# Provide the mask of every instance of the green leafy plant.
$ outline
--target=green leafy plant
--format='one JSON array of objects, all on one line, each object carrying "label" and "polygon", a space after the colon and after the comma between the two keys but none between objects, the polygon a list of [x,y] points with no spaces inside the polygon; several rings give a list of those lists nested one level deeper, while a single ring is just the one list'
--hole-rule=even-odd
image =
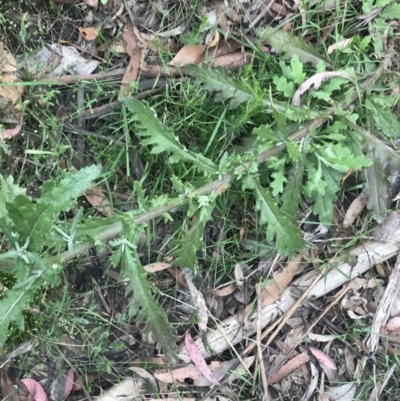
[{"label": "green leafy plant", "polygon": [[[89,166],[75,173],[70,172],[43,184],[40,199],[32,199],[10,178],[1,177],[0,208],[0,228],[9,249],[0,256],[0,263],[11,271],[15,283],[0,300],[0,308],[4,313],[0,320],[0,344],[4,343],[10,323],[15,323],[20,330],[24,329],[23,310],[32,300],[37,290],[47,283],[51,286],[58,286],[63,264],[95,245],[100,246],[108,240],[114,248],[112,264],[121,267],[121,278],[129,278],[127,293],[130,297],[129,312],[143,327],[143,334],[150,340],[157,342],[161,350],[173,361],[177,360],[176,338],[168,323],[165,313],[156,300],[154,291],[148,283],[136,249],[136,242],[148,222],[159,216],[172,220],[176,209],[186,206],[182,227],[172,243],[175,264],[196,270],[197,254],[204,246],[203,238],[207,223],[212,219],[219,194],[231,197],[231,188],[238,189],[252,200],[260,229],[278,252],[292,257],[307,245],[301,235],[298,222],[305,205],[310,206],[321,223],[329,225],[333,222],[332,210],[341,189],[341,181],[349,170],[367,168],[367,177],[383,190],[370,196],[369,206],[378,221],[385,216],[388,197],[388,168],[397,171],[400,164],[396,154],[363,127],[364,108],[368,109],[369,121],[384,138],[395,138],[399,130],[393,129],[394,117],[391,110],[396,101],[374,95],[357,108],[353,103],[380,78],[381,71],[362,82],[354,71],[345,69],[355,82],[334,78],[302,93],[303,106],[295,107],[292,103],[293,97],[307,78],[330,68],[330,62],[299,38],[281,31],[269,30],[261,34],[274,47],[283,47],[288,60],[274,63],[279,72],[263,86],[244,77],[234,76],[223,70],[200,66],[187,66],[187,70],[209,92],[213,93],[215,103],[223,108],[219,124],[228,111],[249,105],[263,111],[262,124],[255,119],[246,137],[241,136],[242,146],[231,146],[218,157],[209,157],[190,147],[157,117],[157,111],[146,103],[130,98],[123,99],[125,132],[134,130],[136,138],[151,155],[167,157],[170,165],[181,169],[185,174],[168,177],[171,193],[155,196],[145,191],[140,181],[133,187],[139,203],[136,210],[105,218],[88,218],[79,210],[71,222],[60,219],[60,213],[73,209],[77,197],[90,187],[101,171],[100,166]],[[362,152],[366,143],[367,153]]]}]

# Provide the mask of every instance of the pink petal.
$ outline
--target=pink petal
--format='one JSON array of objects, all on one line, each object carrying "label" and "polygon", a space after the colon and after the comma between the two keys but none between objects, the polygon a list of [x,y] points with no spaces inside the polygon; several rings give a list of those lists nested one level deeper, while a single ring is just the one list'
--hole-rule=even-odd
[{"label": "pink petal", "polygon": [[189,355],[194,363],[200,371],[208,380],[214,384],[219,386],[220,384],[219,382],[210,369],[207,364],[197,347],[189,332],[185,335],[185,344]]},{"label": "pink petal", "polygon": [[26,378],[19,381],[25,385],[25,386],[29,392],[32,397],[34,401],[49,401],[47,396],[43,388],[40,383],[39,383],[35,380],[30,378]]},{"label": "pink petal", "polygon": [[321,364],[332,370],[337,370],[337,368],[334,362],[331,358],[321,351],[315,348],[310,347],[309,349],[310,351],[315,357],[319,362]]},{"label": "pink petal", "polygon": [[64,393],[64,399],[66,399],[70,394],[72,390],[74,382],[74,370],[71,368],[68,373],[65,384]]}]

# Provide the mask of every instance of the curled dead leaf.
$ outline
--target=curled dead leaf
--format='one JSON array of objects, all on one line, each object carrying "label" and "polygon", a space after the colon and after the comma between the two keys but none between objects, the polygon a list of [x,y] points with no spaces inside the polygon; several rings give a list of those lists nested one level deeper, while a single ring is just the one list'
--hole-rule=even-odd
[{"label": "curled dead leaf", "polygon": [[22,114],[21,112],[20,121],[14,128],[6,129],[4,131],[2,135],[3,140],[4,139],[8,139],[15,136],[21,131],[22,127]]},{"label": "curled dead leaf", "polygon": [[367,199],[365,193],[361,192],[353,201],[350,205],[346,212],[346,214],[343,223],[343,227],[346,228],[350,227],[353,223],[357,217],[362,211],[365,207],[367,203]]},{"label": "curled dead leaf", "polygon": [[92,41],[96,39],[99,33],[99,31],[97,28],[93,27],[84,27],[86,28],[77,27],[77,28],[84,39],[88,41]]},{"label": "curled dead leaf", "polygon": [[300,107],[301,103],[301,96],[307,91],[311,88],[318,89],[323,82],[329,79],[336,77],[344,78],[354,82],[353,78],[348,74],[344,72],[336,71],[328,71],[326,72],[318,73],[308,79],[302,84],[300,86],[295,93],[292,101],[292,105],[296,107]]},{"label": "curled dead leaf", "polygon": [[89,6],[94,8],[97,9],[98,5],[98,0],[84,0],[84,3]]},{"label": "curled dead leaf", "polygon": [[353,41],[353,37],[351,38],[345,39],[336,43],[333,44],[328,47],[328,54],[331,54],[333,51],[342,49],[346,47]]},{"label": "curled dead leaf", "polygon": [[43,388],[40,383],[33,379],[29,378],[25,378],[25,379],[20,380],[20,382],[27,390],[29,394],[28,399],[29,399],[33,401],[48,401],[48,398]]},{"label": "curled dead leaf", "polygon": [[[0,103],[2,112],[6,111],[11,112],[17,112],[21,110],[21,108],[18,102],[20,98],[24,91],[24,86],[9,86],[5,85],[0,87]],[[3,74],[5,75],[0,76],[0,84],[5,84],[15,82],[21,82],[21,80],[13,75],[7,74]]]},{"label": "curled dead leaf", "polygon": [[144,266],[144,268],[147,272],[152,273],[153,273],[168,269],[171,265],[169,263],[155,262],[157,263],[152,263]]},{"label": "curled dead leaf", "polygon": [[206,378],[213,384],[219,386],[220,384],[216,377],[214,375],[210,368],[207,364],[196,345],[189,332],[185,335],[185,344],[189,355],[192,360],[197,367]]},{"label": "curled dead leaf", "polygon": [[320,364],[325,366],[330,369],[334,370],[338,370],[337,369],[336,365],[332,359],[323,352],[315,348],[310,347],[309,349],[310,351],[318,361]]},{"label": "curled dead leaf", "polygon": [[208,47],[210,48],[214,47],[218,44],[220,39],[220,35],[218,30],[215,30],[215,32],[213,40],[209,43]]},{"label": "curled dead leaf", "polygon": [[101,213],[106,216],[111,216],[115,214],[115,213],[114,209],[110,206],[110,202],[109,201],[105,196],[102,190],[96,186],[92,186],[86,191],[85,196],[88,201],[92,205]]},{"label": "curled dead leaf", "polygon": [[17,71],[17,63],[13,55],[12,54],[4,44],[4,43],[0,41],[0,71],[5,72],[3,73],[8,73]]},{"label": "curled dead leaf", "polygon": [[224,297],[229,295],[235,292],[237,288],[236,284],[234,283],[232,283],[227,286],[220,289],[217,289],[213,291],[215,295],[219,296],[220,297]]},{"label": "curled dead leaf", "polygon": [[194,64],[200,57],[204,52],[206,47],[203,45],[193,45],[195,46],[188,45],[184,45],[178,52],[173,59],[169,64],[169,65],[173,66],[177,66],[181,67],[190,64]]},{"label": "curled dead leaf", "polygon": [[302,255],[298,255],[293,261],[289,262],[287,266],[275,275],[271,281],[264,288],[262,292],[262,307],[272,304],[282,295],[286,288],[290,283],[293,279],[300,265],[302,259]]}]

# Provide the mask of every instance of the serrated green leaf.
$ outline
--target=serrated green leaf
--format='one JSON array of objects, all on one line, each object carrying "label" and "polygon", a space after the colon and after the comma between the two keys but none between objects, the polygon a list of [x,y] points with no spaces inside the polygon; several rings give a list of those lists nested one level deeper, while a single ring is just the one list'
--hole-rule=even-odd
[{"label": "serrated green leaf", "polygon": [[379,16],[384,20],[390,20],[399,19],[400,17],[400,4],[395,1],[390,4],[381,12]]},{"label": "serrated green leaf", "polygon": [[330,100],[330,94],[323,91],[317,91],[313,90],[312,92],[311,90],[311,96],[317,99],[326,101],[327,102],[331,101]]},{"label": "serrated green leaf", "polygon": [[358,46],[359,50],[361,51],[365,51],[370,43],[371,41],[371,36],[367,35],[369,36],[365,36],[360,42]]},{"label": "serrated green leaf", "polygon": [[284,189],[284,185],[287,181],[287,179],[285,175],[285,172],[281,170],[282,171],[276,171],[271,174],[271,176],[273,179],[270,184],[270,187],[272,191],[272,196],[275,197],[282,193]]},{"label": "serrated green leaf", "polygon": [[327,186],[326,182],[322,178],[322,171],[321,162],[317,159],[317,169],[314,164],[307,160],[306,163],[307,173],[308,179],[304,187],[304,191],[307,197],[311,198],[315,192],[322,195],[324,194]]},{"label": "serrated green leaf", "polygon": [[221,68],[213,68],[202,65],[188,65],[187,68],[191,75],[204,84],[204,89],[210,92],[216,92],[215,99],[216,102],[220,102],[228,100],[229,108],[233,109],[237,107],[242,103],[246,103],[254,99],[256,95],[253,88],[250,87],[246,81],[232,78],[226,70]]},{"label": "serrated green leaf", "polygon": [[294,54],[292,57],[291,61],[291,65],[292,75],[293,79],[296,84],[300,85],[305,81],[306,75],[303,71],[303,64],[300,60],[298,55]]},{"label": "serrated green leaf", "polygon": [[[217,92],[214,101],[219,102],[229,100],[229,108],[237,108],[241,103],[246,103],[254,99],[259,98],[261,94],[256,92],[246,81],[233,78],[229,74],[225,69],[219,68],[214,68],[203,65],[188,65],[186,67],[191,75],[204,84],[204,89],[210,92]],[[274,100],[274,105],[278,111],[284,112],[288,106],[285,103]],[[270,100],[260,98],[264,106],[270,106]]]},{"label": "serrated green leaf", "polygon": [[267,224],[267,237],[268,241],[272,241],[276,236],[276,247],[278,252],[282,255],[288,253],[290,258],[294,256],[294,254],[302,249],[306,244],[302,237],[298,228],[290,219],[287,215],[278,208],[273,200],[267,192],[261,185],[258,178],[251,177],[251,181],[253,182],[253,187],[255,191],[256,203],[256,208],[260,213],[260,220],[261,224]]},{"label": "serrated green leaf", "polygon": [[285,76],[274,76],[273,78],[273,82],[275,85],[277,90],[281,93],[287,98],[290,99],[293,95],[295,91],[294,84],[293,82],[289,82]]},{"label": "serrated green leaf", "polygon": [[[173,254],[175,257],[173,264],[183,267],[187,267],[193,271],[197,265],[197,251],[202,250],[203,248],[203,236],[206,223],[210,220],[212,212],[215,206],[215,202],[208,199],[208,203],[196,205],[197,215],[195,213],[196,219],[189,230],[183,233],[183,237],[173,242],[176,248]],[[195,204],[198,202],[193,202],[191,203]]]},{"label": "serrated green leaf", "polygon": [[378,129],[385,135],[390,138],[396,138],[400,137],[400,124],[396,116],[389,110],[384,110],[386,109],[381,110],[375,109],[373,116],[374,121]]},{"label": "serrated green leaf", "polygon": [[336,202],[337,195],[331,191],[329,187],[327,187],[323,195],[316,192],[314,192],[315,196],[313,198],[314,203],[313,210],[315,214],[319,216],[319,220],[321,224],[327,225],[332,224],[333,220],[333,207],[335,200]]},{"label": "serrated green leaf", "polygon": [[243,103],[255,99],[259,100],[265,108],[265,112],[270,112],[270,106],[274,106],[279,112],[285,113],[286,116],[292,116],[294,121],[302,121],[313,118],[318,117],[318,112],[311,111],[307,108],[293,107],[283,102],[278,101],[274,99],[272,104],[269,99],[261,98],[261,94],[257,93],[245,82],[232,78],[225,69],[219,68],[214,68],[203,65],[196,65],[192,64],[185,67],[194,78],[204,83],[204,88],[210,92],[216,92],[215,101],[222,101],[229,100],[229,108],[234,108]]},{"label": "serrated green leaf", "polygon": [[395,0],[376,0],[375,5],[377,7],[383,7],[387,5],[388,5],[394,1]]},{"label": "serrated green leaf", "polygon": [[361,134],[365,141],[365,145],[371,160],[376,160],[380,162],[382,168],[384,169],[390,166],[390,170],[394,172],[400,171],[400,154],[396,151],[391,148],[369,132],[365,130],[361,127],[357,125],[352,121],[345,117],[343,117],[343,123],[353,129],[356,133]]},{"label": "serrated green leaf", "polygon": [[176,344],[177,339],[173,334],[166,315],[162,307],[154,300],[151,288],[146,278],[145,271],[139,260],[135,251],[128,246],[125,246],[122,261],[122,269],[121,278],[130,278],[126,291],[132,298],[129,303],[129,313],[131,317],[135,316],[137,323],[144,325],[143,332],[147,337],[151,341],[157,342],[157,348],[166,355],[166,357],[175,365],[178,359],[177,353],[178,349]]},{"label": "serrated green leaf", "polygon": [[131,298],[129,302],[129,314],[131,317],[135,316],[138,324],[143,325],[143,334],[147,337],[149,341],[156,342],[159,349],[175,364],[177,361],[177,340],[170,326],[166,315],[162,307],[154,300],[153,291],[146,278],[146,273],[139,260],[136,250],[136,243],[140,237],[143,227],[134,225],[130,216],[125,214],[120,216],[122,227],[123,225],[123,237],[113,241],[111,245],[116,246],[112,259],[114,266],[121,262],[121,279],[129,278],[129,282],[126,291]]},{"label": "serrated green leaf", "polygon": [[290,33],[285,31],[282,29],[276,29],[272,27],[268,27],[267,29],[264,29],[259,32],[260,41],[269,43],[275,51],[281,52],[290,58],[296,54],[303,63],[309,62],[315,65],[320,61],[322,61],[329,66],[332,66],[329,60],[318,53],[313,46],[307,43],[299,36],[295,36]]},{"label": "serrated green leaf", "polygon": [[169,162],[174,163],[180,161],[192,163],[201,171],[212,173],[218,172],[215,164],[209,159],[198,153],[192,152],[179,142],[179,140],[166,126],[161,123],[150,108],[142,102],[133,98],[127,98],[122,101],[132,113],[139,129],[135,134],[141,138],[142,145],[151,147],[151,154],[160,154],[164,152],[172,153]]},{"label": "serrated green leaf", "polygon": [[13,222],[13,230],[18,233],[18,237],[8,238],[13,245],[17,241],[21,247],[30,238],[29,250],[38,251],[46,243],[45,238],[51,230],[54,221],[62,211],[67,211],[73,206],[76,199],[80,194],[91,186],[93,180],[99,176],[102,167],[93,165],[94,166],[86,167],[77,172],[68,172],[59,180],[52,180],[47,182],[42,185],[41,189],[42,195],[34,204],[26,195],[19,195],[15,197],[12,203],[7,203],[8,218]]},{"label": "serrated green leaf", "polygon": [[288,182],[285,188],[281,199],[282,205],[281,210],[289,216],[295,216],[297,213],[301,198],[302,191],[303,187],[303,181],[305,161],[307,152],[308,144],[308,138],[306,138],[304,142],[303,147],[302,154],[298,162],[294,163],[288,175],[289,177]]},{"label": "serrated green leaf", "polygon": [[14,322],[20,331],[24,331],[24,322],[23,309],[27,307],[33,298],[35,293],[44,283],[40,272],[37,273],[18,283],[11,289],[7,291],[4,298],[0,300],[0,308],[1,312],[0,319],[0,347],[4,344],[7,338],[8,330],[10,323]]},{"label": "serrated green leaf", "polygon": [[368,196],[367,204],[367,208],[372,211],[373,216],[378,223],[382,223],[386,216],[388,207],[390,187],[389,178],[389,171],[383,168],[381,164],[378,160],[374,160],[373,164],[369,167],[366,170],[367,183],[366,188]]},{"label": "serrated green leaf", "polygon": [[295,142],[290,140],[286,140],[288,141],[285,141],[289,157],[291,161],[296,161],[300,159],[301,155],[301,153],[298,144]]},{"label": "serrated green leaf", "polygon": [[0,182],[1,186],[0,193],[0,217],[2,217],[7,213],[6,207],[6,203],[12,202],[15,196],[22,195],[26,194],[26,188],[22,188],[15,184],[14,183],[14,178],[11,176],[9,176],[5,179],[0,173]]}]

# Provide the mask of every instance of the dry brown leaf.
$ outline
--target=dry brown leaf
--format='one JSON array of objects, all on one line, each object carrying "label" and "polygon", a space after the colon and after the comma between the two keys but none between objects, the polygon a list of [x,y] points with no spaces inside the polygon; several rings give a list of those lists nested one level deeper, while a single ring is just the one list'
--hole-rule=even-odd
[{"label": "dry brown leaf", "polygon": [[131,83],[136,81],[139,75],[140,65],[140,60],[136,56],[132,56],[124,74],[122,81],[120,90],[119,94],[119,98],[125,97],[129,95],[130,89],[130,85]]},{"label": "dry brown leaf", "polygon": [[354,82],[353,78],[348,74],[343,72],[337,71],[328,71],[326,72],[318,73],[308,79],[302,84],[299,87],[293,96],[292,105],[296,107],[300,107],[301,103],[301,96],[307,91],[311,88],[318,89],[323,82],[329,79],[337,77],[344,78]]},{"label": "dry brown leaf", "polygon": [[[154,373],[154,377],[158,380],[165,383],[176,383],[176,382],[184,384],[186,379],[192,379],[195,386],[204,387],[212,386],[212,382],[208,381],[195,365],[190,365],[185,367],[171,370],[168,372],[160,372]],[[221,378],[224,374],[230,370],[234,360],[222,362],[212,361],[208,366],[217,379]],[[244,358],[244,363],[248,368],[254,363],[255,356]],[[231,383],[239,377],[233,373],[229,377],[227,381]],[[241,366],[234,371],[242,371]]]},{"label": "dry brown leaf", "polygon": [[342,49],[346,47],[352,42],[353,38],[354,37],[346,39],[345,39],[329,46],[328,49],[328,54],[331,54],[333,51]]},{"label": "dry brown leaf", "polygon": [[227,286],[221,289],[213,290],[214,294],[220,297],[224,297],[229,295],[233,293],[237,288],[236,284],[234,283],[232,283]]},{"label": "dry brown leaf", "polygon": [[367,199],[365,193],[361,192],[353,201],[350,205],[346,212],[346,214],[343,223],[343,228],[347,228],[351,226],[357,217],[362,211],[365,207],[367,203]]},{"label": "dry brown leaf", "polygon": [[[198,291],[192,280],[192,275],[193,275],[191,270],[187,268],[183,268],[182,271],[183,273],[189,288],[190,294],[192,298],[193,303],[197,310],[199,331],[201,336],[205,338],[207,331],[208,317],[208,313],[204,297],[201,291]],[[190,335],[188,332],[186,336]]]},{"label": "dry brown leaf", "polygon": [[[140,32],[136,26],[133,26],[133,29],[136,36],[139,41],[146,47],[147,47],[156,52],[160,51],[159,50],[153,43],[153,41],[156,37],[155,35],[146,33]],[[158,41],[163,40],[157,36]]]},{"label": "dry brown leaf", "polygon": [[5,129],[2,136],[0,136],[4,139],[8,139],[15,136],[21,131],[22,127],[22,114],[21,112],[20,121],[16,127],[9,129]]},{"label": "dry brown leaf", "polygon": [[291,283],[300,265],[302,259],[302,255],[297,255],[294,260],[288,263],[286,267],[276,274],[271,281],[264,288],[262,292],[262,306],[264,307],[273,303],[282,295],[287,286]]},{"label": "dry brown leaf", "polygon": [[215,67],[222,67],[228,70],[236,69],[237,68],[242,67],[250,63],[252,57],[251,53],[247,52],[235,52],[218,57],[213,61],[212,65]]},{"label": "dry brown leaf", "polygon": [[236,263],[234,270],[234,274],[236,282],[239,288],[241,288],[243,287],[244,279],[244,275],[243,270],[240,263]]},{"label": "dry brown leaf", "polygon": [[127,53],[125,43],[123,43],[123,39],[119,38],[117,41],[109,42],[104,43],[98,47],[98,51],[101,52],[105,52],[103,51],[110,50],[111,52],[120,53]]},{"label": "dry brown leaf", "polygon": [[5,72],[3,73],[8,73],[17,71],[17,63],[14,57],[8,49],[8,48],[4,46],[3,42],[0,41],[0,71]]},{"label": "dry brown leaf", "polygon": [[168,372],[154,372],[154,376],[156,379],[166,383],[172,383],[176,382],[180,383],[184,383],[187,378],[189,378],[193,380],[203,376],[199,369],[195,365],[185,366],[187,367],[175,369]]},{"label": "dry brown leaf", "polygon": [[137,38],[134,29],[134,27],[130,21],[127,21],[125,24],[122,35],[123,41],[124,41],[127,54],[131,57],[125,73],[123,77],[121,86],[119,94],[119,98],[125,97],[129,95],[130,89],[130,84],[136,81],[139,75],[140,68],[141,50],[137,42]]},{"label": "dry brown leaf", "polygon": [[7,373],[5,368],[2,368],[0,372],[1,376],[0,377],[0,385],[2,398],[3,400],[12,401],[20,401],[20,399],[16,390],[14,386]]},{"label": "dry brown leaf", "polygon": [[390,319],[387,323],[386,327],[389,332],[392,331],[400,329],[400,317],[397,316]]},{"label": "dry brown leaf", "polygon": [[94,8],[97,9],[98,5],[98,0],[84,0],[84,3],[89,6]]},{"label": "dry brown leaf", "polygon": [[180,284],[185,287],[188,288],[188,285],[184,276],[179,268],[175,266],[172,266],[167,269],[167,270],[179,283]]},{"label": "dry brown leaf", "polygon": [[150,383],[154,389],[157,389],[157,383],[153,375],[148,371],[140,367],[129,367],[128,369],[132,371]]},{"label": "dry brown leaf", "polygon": [[216,46],[219,42],[220,38],[220,35],[217,29],[215,32],[215,34],[213,40],[209,43],[208,48],[212,48]]},{"label": "dry brown leaf", "polygon": [[[162,401],[176,401],[179,399],[175,398],[162,398]],[[193,398],[189,398],[183,397],[184,398],[180,398],[180,400],[185,401],[197,401]],[[160,401],[160,399],[158,397],[157,399],[151,398],[146,398],[146,401]]]},{"label": "dry brown leaf", "polygon": [[204,52],[206,47],[203,45],[184,45],[178,52],[175,56],[170,62],[169,65],[173,66],[177,66],[181,67],[190,64],[194,64],[200,57]]},{"label": "dry brown leaf", "polygon": [[223,9],[224,9],[224,4],[223,2],[217,3],[219,2],[215,3],[215,7],[216,15],[219,21],[219,26],[224,33],[224,37],[226,38],[228,36],[229,26],[227,17]]},{"label": "dry brown leaf", "polygon": [[93,27],[87,27],[81,28],[83,27],[77,27],[77,28],[84,39],[88,41],[92,41],[96,39],[99,34],[99,30],[97,28]]},{"label": "dry brown leaf", "polygon": [[85,196],[89,203],[93,206],[101,213],[106,216],[111,216],[115,214],[115,212],[111,206],[109,201],[105,196],[102,190],[96,186],[92,186],[85,192]]},{"label": "dry brown leaf", "polygon": [[125,43],[125,47],[127,54],[131,57],[135,55],[135,54],[138,50],[137,40],[132,23],[129,21],[127,21],[124,26],[122,34],[122,38],[124,43]]},{"label": "dry brown leaf", "polygon": [[122,399],[128,399],[135,400],[141,397],[142,389],[144,385],[145,381],[140,378],[135,379],[131,378],[127,378],[116,384],[115,384],[110,388],[105,391],[101,396],[96,399],[99,401],[118,401]]},{"label": "dry brown leaf", "polygon": [[160,271],[168,269],[171,265],[168,263],[157,262],[155,263],[149,264],[145,266],[144,267],[145,270],[150,273],[154,273]]},{"label": "dry brown leaf", "polygon": [[[0,104],[4,105],[2,108],[3,113],[6,110],[10,112],[18,112],[21,110],[21,106],[18,103],[19,100],[24,91],[24,86],[0,86]],[[4,84],[14,82],[21,82],[21,80],[13,75],[7,74],[3,74],[5,75],[0,76],[0,83]]]},{"label": "dry brown leaf", "polygon": [[268,380],[268,384],[273,384],[278,382],[303,364],[307,363],[309,361],[309,357],[306,352],[305,354],[303,351],[303,353],[291,359],[284,365],[273,374]]}]

